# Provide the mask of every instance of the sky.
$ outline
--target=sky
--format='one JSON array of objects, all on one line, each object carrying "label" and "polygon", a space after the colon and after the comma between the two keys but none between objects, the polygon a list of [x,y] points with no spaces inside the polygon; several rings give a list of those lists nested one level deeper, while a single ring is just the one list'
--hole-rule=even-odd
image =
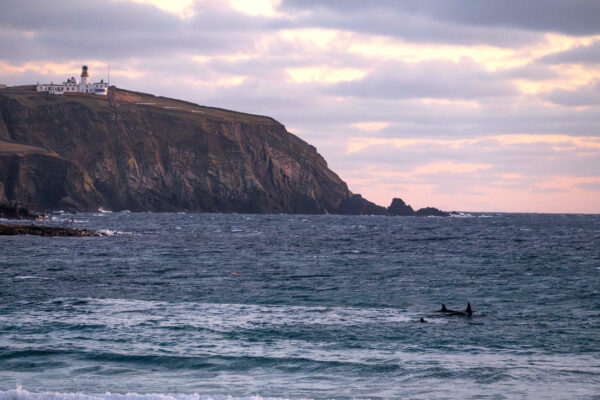
[{"label": "sky", "polygon": [[432,206],[447,210],[515,212],[600,213],[600,0],[443,0],[167,0],[0,0],[0,83],[15,85],[64,80],[80,73],[81,64],[88,64],[92,82],[106,77],[109,63],[111,83],[123,88],[191,101],[196,103],[275,117],[290,131],[316,147],[351,190],[384,207],[398,196],[416,208]]}]

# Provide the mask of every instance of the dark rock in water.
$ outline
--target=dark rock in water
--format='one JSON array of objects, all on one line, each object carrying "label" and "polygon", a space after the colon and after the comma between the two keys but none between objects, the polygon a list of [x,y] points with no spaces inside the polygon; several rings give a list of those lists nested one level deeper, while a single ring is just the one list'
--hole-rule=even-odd
[{"label": "dark rock in water", "polygon": [[82,229],[66,228],[46,226],[36,225],[1,224],[0,225],[0,235],[27,235],[50,236],[75,236],[79,237],[86,236],[102,236],[102,234],[93,231]]},{"label": "dark rock in water", "polygon": [[415,212],[410,205],[407,205],[402,199],[398,198],[394,198],[391,204],[388,208],[389,214],[395,216],[414,216]]},{"label": "dark rock in water", "polygon": [[451,215],[450,213],[442,211],[436,208],[432,207],[427,207],[417,210],[415,214],[418,216],[435,216],[446,217]]},{"label": "dark rock in water", "polygon": [[11,219],[17,219],[21,220],[25,219],[30,220],[42,219],[44,217],[37,214],[32,213],[26,208],[15,202],[12,202],[8,204],[4,203],[0,203],[0,218]]},{"label": "dark rock in water", "polygon": [[359,194],[354,194],[354,195],[342,201],[340,205],[339,212],[340,214],[351,215],[387,215],[387,210],[383,207],[377,205],[365,199]]},{"label": "dark rock in water", "polygon": [[387,209],[390,215],[397,216],[441,216],[446,217],[451,215],[450,213],[442,211],[436,208],[432,207],[427,207],[419,209],[415,212],[410,205],[408,205],[401,199],[395,198]]}]

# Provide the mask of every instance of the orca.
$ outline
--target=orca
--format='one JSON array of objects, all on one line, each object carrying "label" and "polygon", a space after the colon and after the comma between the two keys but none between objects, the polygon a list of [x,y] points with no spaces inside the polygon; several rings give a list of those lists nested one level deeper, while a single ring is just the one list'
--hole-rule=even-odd
[{"label": "orca", "polygon": [[473,313],[471,307],[470,303],[469,301],[467,307],[465,311],[460,311],[448,309],[446,307],[443,303],[441,309],[436,312],[438,312],[451,316],[466,316],[471,317]]},{"label": "orca", "polygon": [[422,316],[420,319],[421,324],[422,323],[426,323],[427,322]]}]

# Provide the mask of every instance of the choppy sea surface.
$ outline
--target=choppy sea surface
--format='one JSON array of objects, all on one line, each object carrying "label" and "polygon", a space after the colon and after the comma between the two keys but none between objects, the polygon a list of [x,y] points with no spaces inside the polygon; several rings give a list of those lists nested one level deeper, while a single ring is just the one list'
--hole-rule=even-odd
[{"label": "choppy sea surface", "polygon": [[[0,400],[181,400],[259,398],[355,398],[600,399],[600,215],[475,214],[461,218],[119,213],[60,214],[44,224],[104,230],[109,236],[88,238],[0,237]],[[448,308],[463,310],[469,301],[474,311],[473,317],[444,317],[435,312],[444,302]]]}]

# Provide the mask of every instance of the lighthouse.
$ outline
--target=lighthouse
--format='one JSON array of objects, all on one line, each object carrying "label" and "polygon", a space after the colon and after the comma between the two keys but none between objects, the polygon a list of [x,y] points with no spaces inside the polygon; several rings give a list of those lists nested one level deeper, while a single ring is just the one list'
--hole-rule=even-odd
[{"label": "lighthouse", "polygon": [[81,72],[81,80],[79,84],[73,76],[61,84],[39,84],[35,87],[37,91],[55,95],[61,95],[67,93],[92,93],[98,95],[108,95],[108,83],[103,82],[103,79],[98,82],[90,84],[89,79],[88,66],[83,64]]},{"label": "lighthouse", "polygon": [[83,65],[82,68],[81,77],[81,81],[79,82],[83,85],[88,85],[89,83],[89,78],[88,69],[87,65]]}]

